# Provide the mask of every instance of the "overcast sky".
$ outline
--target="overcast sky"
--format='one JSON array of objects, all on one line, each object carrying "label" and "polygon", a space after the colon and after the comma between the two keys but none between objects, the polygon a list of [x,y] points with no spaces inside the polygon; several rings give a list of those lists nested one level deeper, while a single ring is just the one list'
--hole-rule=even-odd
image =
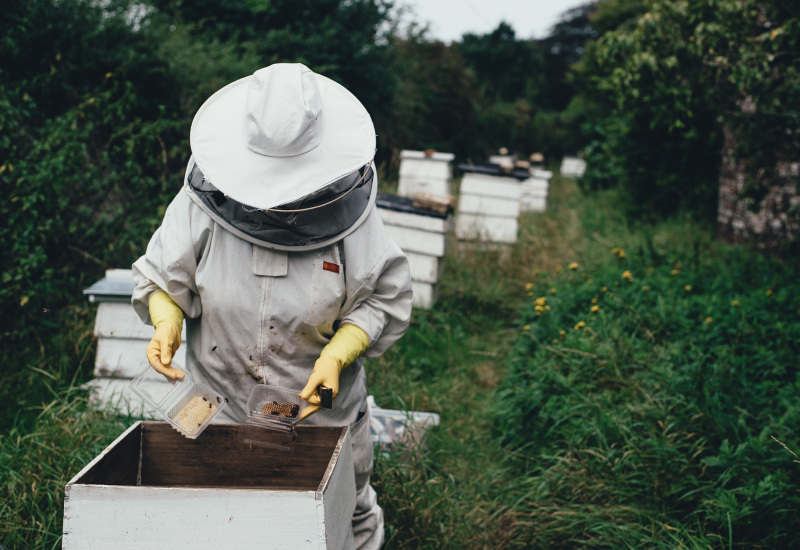
[{"label": "overcast sky", "polygon": [[588,3],[590,0],[398,0],[397,4],[402,4],[411,7],[416,15],[415,19],[421,23],[429,23],[431,37],[447,42],[460,39],[464,33],[486,34],[494,30],[501,21],[505,21],[513,27],[517,38],[521,39],[536,38],[544,38],[548,34],[551,27],[558,22],[561,15],[570,9]]}]

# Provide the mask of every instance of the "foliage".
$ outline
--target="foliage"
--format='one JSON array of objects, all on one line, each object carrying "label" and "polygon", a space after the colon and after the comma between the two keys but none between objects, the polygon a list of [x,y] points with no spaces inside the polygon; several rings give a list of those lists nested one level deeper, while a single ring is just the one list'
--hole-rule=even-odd
[{"label": "foliage", "polygon": [[779,160],[791,159],[798,146],[800,121],[793,109],[799,93],[797,15],[779,0],[767,2],[728,0],[686,0],[679,2],[647,0],[647,13],[622,23],[618,30],[607,32],[589,49],[574,77],[606,110],[606,115],[586,125],[586,132],[595,139],[587,151],[589,169],[584,182],[588,188],[597,189],[619,184],[630,197],[630,213],[665,217],[686,209],[705,219],[712,219],[715,212],[722,125],[732,128],[739,142],[737,156],[748,164],[748,176],[764,189]]},{"label": "foliage", "polygon": [[[789,548],[800,543],[792,526],[800,470],[781,444],[797,449],[800,443],[794,428],[800,418],[796,357],[800,351],[800,296],[793,264],[785,265],[738,250],[714,246],[699,233],[682,246],[650,240],[633,250],[614,247],[595,265],[571,264],[531,279],[521,333],[510,356],[511,369],[497,396],[505,405],[495,429],[508,448],[527,456],[520,466],[524,480],[517,514],[534,519],[550,508],[569,514],[548,516],[548,526],[522,532],[534,546],[618,547],[644,540],[652,547],[700,537],[711,546]],[[595,523],[598,513],[607,518],[606,523]],[[604,542],[599,546],[591,542],[598,536]]]}]

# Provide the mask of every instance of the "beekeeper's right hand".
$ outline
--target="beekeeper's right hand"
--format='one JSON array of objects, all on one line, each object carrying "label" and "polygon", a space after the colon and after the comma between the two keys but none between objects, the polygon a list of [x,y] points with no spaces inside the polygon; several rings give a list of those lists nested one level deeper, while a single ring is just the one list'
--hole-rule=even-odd
[{"label": "beekeeper's right hand", "polygon": [[170,366],[173,357],[181,343],[181,334],[184,316],[179,306],[164,291],[158,291],[149,298],[149,311],[152,322],[156,332],[148,345],[146,352],[149,363],[156,370],[172,382],[183,379],[184,373]]}]

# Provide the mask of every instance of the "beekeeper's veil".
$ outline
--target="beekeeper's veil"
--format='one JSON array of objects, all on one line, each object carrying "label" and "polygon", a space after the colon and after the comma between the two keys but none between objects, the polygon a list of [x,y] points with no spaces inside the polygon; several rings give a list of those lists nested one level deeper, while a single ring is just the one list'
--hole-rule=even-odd
[{"label": "beekeeper's veil", "polygon": [[323,247],[342,238],[357,228],[369,212],[377,193],[377,180],[372,163],[376,147],[376,135],[370,116],[360,102],[344,87],[300,64],[274,64],[222,88],[203,104],[193,119],[190,137],[192,158],[187,169],[185,182],[193,199],[214,219],[239,236],[260,245],[285,250],[305,250]]}]

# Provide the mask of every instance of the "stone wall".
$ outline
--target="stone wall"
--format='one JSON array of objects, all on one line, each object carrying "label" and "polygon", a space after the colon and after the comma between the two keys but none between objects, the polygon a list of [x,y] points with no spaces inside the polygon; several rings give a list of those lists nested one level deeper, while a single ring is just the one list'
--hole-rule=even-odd
[{"label": "stone wall", "polygon": [[796,248],[800,239],[800,162],[782,162],[778,164],[767,194],[759,205],[751,198],[742,197],[745,186],[745,167],[743,162],[737,162],[734,154],[736,143],[732,132],[726,129],[725,133],[720,178],[717,230],[719,238],[728,242],[738,244],[748,244],[767,252],[781,254],[791,243]]}]

